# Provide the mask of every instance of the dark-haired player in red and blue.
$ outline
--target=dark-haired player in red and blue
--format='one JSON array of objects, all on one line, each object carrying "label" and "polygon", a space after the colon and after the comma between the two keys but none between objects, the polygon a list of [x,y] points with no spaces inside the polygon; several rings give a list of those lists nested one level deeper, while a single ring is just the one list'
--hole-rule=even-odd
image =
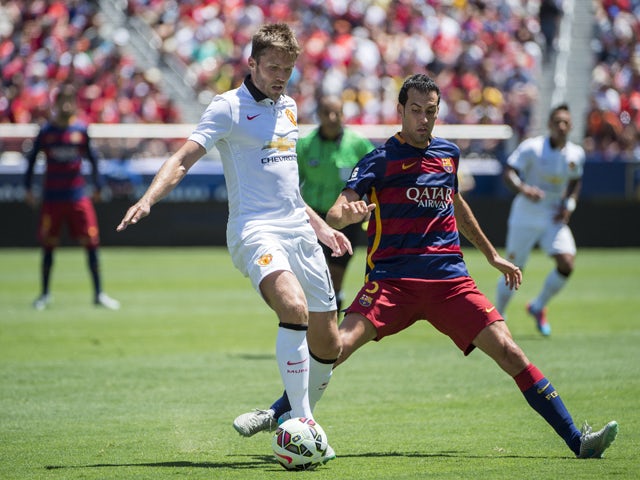
[{"label": "dark-haired player in red and blue", "polygon": [[[482,231],[469,206],[458,192],[457,175],[460,151],[454,143],[431,135],[439,111],[440,93],[438,86],[426,75],[418,74],[407,79],[400,90],[398,112],[402,120],[402,131],[359,161],[342,192],[327,214],[327,223],[338,229],[360,221],[370,213],[365,284],[347,309],[339,330],[344,350],[335,365],[341,364],[357,349],[372,340],[377,341],[406,329],[419,320],[426,320],[448,336],[466,356],[477,347],[491,357],[514,380],[531,407],[547,421],[579,458],[600,457],[617,436],[618,426],[614,420],[595,433],[586,423],[582,433],[578,430],[555,388],[530,361],[514,340],[501,315],[476,285],[467,270],[460,246],[459,231],[484,254],[488,262],[502,273],[509,288],[518,288],[523,277],[518,267],[500,256]],[[286,415],[286,397],[282,397],[271,406],[275,416]]]},{"label": "dark-haired player in red and blue", "polygon": [[26,201],[33,208],[38,204],[32,190],[34,168],[39,152],[43,151],[46,161],[46,168],[44,176],[42,202],[38,231],[38,237],[43,249],[41,269],[41,295],[32,303],[37,310],[43,310],[51,303],[49,288],[51,271],[53,263],[53,251],[59,243],[62,228],[66,225],[70,235],[86,248],[89,268],[94,288],[93,300],[96,305],[114,309],[119,309],[119,302],[102,292],[98,258],[99,236],[98,222],[92,201],[85,193],[85,181],[82,171],[83,159],[87,159],[92,167],[92,179],[95,187],[93,196],[99,200],[100,192],[97,159],[92,150],[86,126],[72,122],[76,109],[76,95],[74,87],[65,83],[55,96],[51,120],[42,126],[27,157],[28,167],[25,175]]}]

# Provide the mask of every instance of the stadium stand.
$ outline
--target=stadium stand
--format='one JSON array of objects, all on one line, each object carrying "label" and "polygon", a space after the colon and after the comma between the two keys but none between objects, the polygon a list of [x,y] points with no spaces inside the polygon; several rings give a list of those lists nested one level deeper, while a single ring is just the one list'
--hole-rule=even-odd
[{"label": "stadium stand", "polygon": [[404,78],[417,71],[426,71],[436,77],[443,90],[443,122],[453,124],[489,123],[496,124],[509,123],[520,136],[526,133],[536,92],[536,78],[541,58],[541,30],[537,15],[538,1],[453,1],[402,2],[379,1],[348,2],[308,0],[282,1],[177,2],[170,0],[128,0],[128,14],[142,17],[157,35],[158,43],[165,54],[177,57],[197,80],[194,86],[205,103],[214,94],[239,83],[246,72],[244,59],[249,53],[243,50],[256,26],[267,20],[285,21],[295,25],[304,49],[288,90],[298,101],[300,123],[315,123],[316,98],[322,94],[341,94],[345,100],[346,122],[353,124],[388,124],[397,122],[395,107],[398,88]]},{"label": "stadium stand", "polygon": [[[214,94],[240,84],[245,72],[246,47],[255,28],[265,21],[286,21],[295,26],[304,48],[289,90],[298,102],[300,123],[315,123],[316,98],[322,93],[341,93],[346,100],[346,122],[354,124],[396,124],[395,102],[399,85],[407,75],[424,70],[436,77],[443,90],[442,121],[451,124],[510,124],[519,136],[526,134],[536,93],[536,77],[541,59],[541,30],[537,15],[538,1],[439,1],[415,2],[403,1],[321,2],[317,0],[257,1],[219,1],[129,0],[116,3],[129,15],[149,24],[163,58],[171,57],[183,64],[193,81],[194,94],[204,106]],[[0,102],[0,122],[38,123],[48,107],[48,95],[55,83],[72,76],[84,84],[82,108],[87,122],[179,122],[180,112],[158,87],[157,69],[142,70],[124,48],[127,38],[120,30],[109,28],[96,2],[43,0],[32,1],[10,0],[2,3],[2,18],[6,19],[0,28],[0,63],[3,73],[3,92]]]},{"label": "stadium stand", "polygon": [[594,3],[596,21],[594,28],[593,45],[596,58],[592,78],[592,91],[590,96],[584,144],[586,150],[592,159],[607,161],[627,161],[640,162],[640,0],[602,0]]},{"label": "stadium stand", "polygon": [[[265,0],[123,0],[109,3],[127,18],[146,23],[162,60],[184,68],[186,85],[203,108],[215,94],[239,84],[245,73],[246,47],[256,26],[266,21],[286,21],[295,26],[304,49],[288,90],[298,101],[300,123],[315,123],[316,100],[320,94],[339,93],[344,97],[347,123],[365,125],[396,123],[395,100],[401,79],[416,71],[425,71],[436,78],[443,91],[442,124],[507,124],[514,130],[514,143],[532,132],[533,109],[540,98],[540,72],[555,45],[562,4],[559,0],[429,0],[424,2],[379,0],[375,1]],[[111,19],[100,11],[104,2],[72,0],[7,0],[0,3],[0,123],[40,123],[48,115],[50,95],[58,83],[73,78],[80,88],[81,119],[89,123],[165,123],[196,122],[200,112],[189,111],[162,87],[159,68],[142,66],[128,45],[134,32],[108,24]],[[640,0],[596,0],[593,42],[595,65],[587,111],[584,144],[590,158],[597,161],[638,161],[640,133]]]},{"label": "stadium stand", "polygon": [[104,22],[95,2],[46,0],[25,1],[21,0],[8,0],[0,3],[0,64],[2,87],[0,91],[0,122],[21,123],[40,123],[47,118],[50,105],[50,95],[59,83],[71,80],[79,87],[79,109],[81,119],[88,123],[173,123],[181,120],[180,112],[171,99],[158,88],[158,79],[153,69],[144,71],[137,67],[133,57],[125,53],[120,38]]}]

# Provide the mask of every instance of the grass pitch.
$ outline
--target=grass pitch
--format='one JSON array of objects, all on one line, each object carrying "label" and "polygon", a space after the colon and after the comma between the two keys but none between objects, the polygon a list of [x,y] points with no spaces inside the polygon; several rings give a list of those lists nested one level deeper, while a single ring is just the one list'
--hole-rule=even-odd
[{"label": "grass pitch", "polygon": [[[269,434],[243,439],[230,427],[234,416],[257,407],[266,407],[281,391],[274,353],[276,319],[249,284],[233,267],[224,248],[101,249],[105,290],[123,303],[120,312],[96,309],[91,303],[91,290],[83,251],[77,247],[57,251],[52,282],[53,306],[40,313],[30,307],[38,292],[39,251],[30,249],[0,249],[0,479],[153,479],[176,478],[263,479],[308,476],[317,479],[546,479],[638,478],[640,435],[640,250],[580,250],[573,278],[548,309],[553,331],[551,338],[540,338],[523,306],[536,294],[552,263],[536,252],[525,273],[525,283],[506,312],[514,337],[559,391],[578,425],[587,418],[596,429],[613,418],[620,423],[620,435],[602,460],[577,461],[556,434],[530,409],[512,381],[479,351],[465,359],[450,341],[424,322],[397,336],[364,347],[339,369],[315,413],[339,458],[313,472],[286,472],[272,459]],[[492,299],[497,275],[476,251],[466,248],[467,263],[480,288]],[[363,252],[359,251],[349,269],[346,296],[354,296],[362,278]]]}]

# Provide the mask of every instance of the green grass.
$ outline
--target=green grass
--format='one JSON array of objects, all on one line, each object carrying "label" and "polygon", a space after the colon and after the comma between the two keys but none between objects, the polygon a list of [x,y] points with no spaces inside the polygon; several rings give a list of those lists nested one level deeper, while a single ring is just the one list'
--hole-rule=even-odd
[{"label": "green grass", "polygon": [[[478,351],[465,359],[450,341],[424,322],[397,336],[366,346],[337,371],[316,413],[339,459],[313,472],[287,473],[272,460],[269,435],[263,434],[244,440],[230,426],[236,414],[267,405],[282,390],[274,359],[275,317],[232,265],[226,251],[218,248],[170,249],[102,249],[101,257],[106,291],[122,302],[123,308],[115,313],[93,307],[83,251],[72,247],[57,252],[52,283],[54,302],[50,309],[37,313],[30,306],[38,291],[39,251],[28,249],[0,250],[0,479],[157,479],[172,478],[263,479],[308,476],[315,479],[525,479],[558,478],[565,479],[638,478],[640,437],[640,250],[580,250],[575,274],[563,292],[549,306],[553,337],[540,338],[523,307],[536,293],[551,263],[537,252],[532,259],[522,287],[507,313],[514,337],[562,395],[577,424],[587,418],[597,429],[612,418],[620,422],[620,435],[603,460],[577,461],[553,431],[530,409],[511,380]],[[473,249],[467,249],[467,262],[481,289],[492,298],[497,275]],[[364,256],[360,250],[350,269],[346,288],[352,297],[359,286]]]}]

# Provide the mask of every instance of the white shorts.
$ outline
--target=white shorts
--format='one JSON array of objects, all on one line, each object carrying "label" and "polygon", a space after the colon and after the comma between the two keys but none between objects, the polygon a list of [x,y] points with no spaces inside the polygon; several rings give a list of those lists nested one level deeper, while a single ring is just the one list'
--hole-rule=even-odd
[{"label": "white shorts", "polygon": [[506,246],[507,258],[519,267],[524,267],[533,248],[537,245],[550,256],[561,254],[568,254],[576,256],[576,247],[574,238],[570,229],[567,224],[552,222],[545,225],[526,225],[510,224],[508,230],[506,242]]},{"label": "white shorts", "polygon": [[250,234],[241,242],[229,245],[229,250],[234,266],[245,276],[249,277],[255,289],[260,293],[260,284],[267,275],[277,271],[290,271],[296,276],[305,294],[308,306],[309,312],[323,312],[337,310],[337,305],[334,290],[323,251],[311,226],[297,231],[257,231]]}]

